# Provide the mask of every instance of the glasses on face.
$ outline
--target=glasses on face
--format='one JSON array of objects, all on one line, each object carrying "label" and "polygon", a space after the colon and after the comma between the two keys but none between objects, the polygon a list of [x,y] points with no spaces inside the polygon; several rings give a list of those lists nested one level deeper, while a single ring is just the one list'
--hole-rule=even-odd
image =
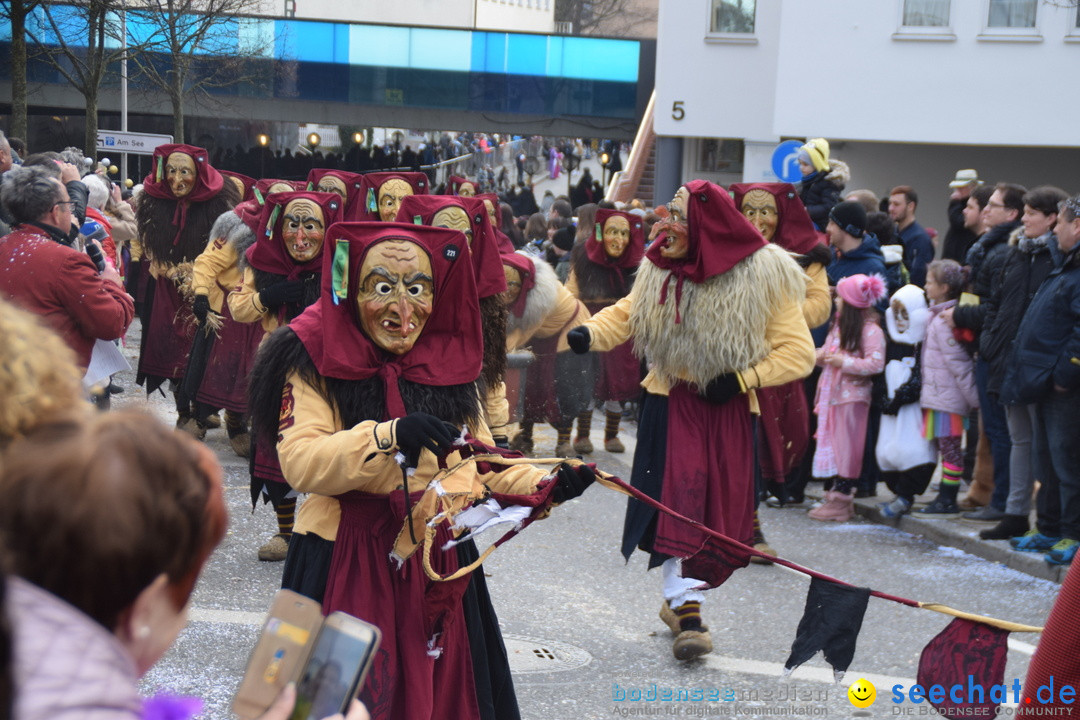
[{"label": "glasses on face", "polygon": [[69,201],[59,201],[54,204],[57,205],[64,205],[69,206],[69,210],[75,203],[75,201]]},{"label": "glasses on face", "polygon": [[986,207],[989,209],[991,208],[996,209],[1005,209],[1006,206],[1002,203],[988,202]]}]

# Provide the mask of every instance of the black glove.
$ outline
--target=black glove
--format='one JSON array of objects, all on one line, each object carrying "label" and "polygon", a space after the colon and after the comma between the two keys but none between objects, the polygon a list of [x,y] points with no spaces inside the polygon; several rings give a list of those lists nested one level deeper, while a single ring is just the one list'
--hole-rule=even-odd
[{"label": "black glove", "polygon": [[579,326],[567,332],[567,342],[574,353],[579,354],[584,354],[589,351],[591,343],[591,335],[589,329],[585,326]]},{"label": "black glove", "polygon": [[583,464],[575,467],[565,464],[560,464],[557,470],[556,485],[552,492],[551,496],[553,504],[560,504],[566,501],[580,496],[594,482],[596,477],[594,471],[588,466]]},{"label": "black glove", "polygon": [[397,420],[396,429],[397,446],[406,457],[409,465],[416,467],[421,450],[425,448],[440,456],[446,454],[450,449],[452,444],[460,435],[460,429],[427,413],[415,412]]},{"label": "black glove", "polygon": [[192,313],[199,322],[204,323],[210,310],[210,305],[208,296],[204,295],[197,295],[193,302],[192,309]]},{"label": "black glove", "polygon": [[723,404],[740,394],[743,390],[739,379],[737,373],[726,373],[711,380],[706,387],[702,395],[706,399],[716,404]]},{"label": "black glove", "polygon": [[283,281],[270,286],[259,292],[260,303],[267,308],[275,308],[288,303],[299,303],[304,297],[304,282],[299,281]]}]

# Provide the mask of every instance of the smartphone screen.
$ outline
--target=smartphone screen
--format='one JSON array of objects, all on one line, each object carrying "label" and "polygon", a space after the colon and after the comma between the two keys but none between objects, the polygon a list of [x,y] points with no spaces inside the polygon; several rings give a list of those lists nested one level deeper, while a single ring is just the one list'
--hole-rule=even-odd
[{"label": "smartphone screen", "polygon": [[351,699],[356,695],[365,676],[369,661],[378,645],[378,629],[345,613],[335,612],[326,619],[298,682],[296,705],[290,720],[319,720],[346,710]]}]

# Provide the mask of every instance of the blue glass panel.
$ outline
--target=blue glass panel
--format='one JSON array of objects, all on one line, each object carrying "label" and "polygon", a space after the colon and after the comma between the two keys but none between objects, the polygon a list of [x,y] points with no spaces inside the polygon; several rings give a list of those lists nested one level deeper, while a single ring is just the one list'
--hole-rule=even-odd
[{"label": "blue glass panel", "polygon": [[[486,33],[487,37],[487,42],[486,51],[483,66],[479,71],[494,73],[502,73],[506,72],[506,35],[502,33]],[[474,71],[478,70],[474,67]]]},{"label": "blue glass panel", "polygon": [[561,36],[547,36],[547,52],[546,65],[544,74],[553,77],[561,77],[563,73],[564,43],[565,38]]},{"label": "blue glass panel", "polygon": [[564,40],[563,66],[564,72],[563,77],[631,82],[637,82],[639,44],[635,41],[626,41],[594,38],[568,37]]},{"label": "blue glass panel", "polygon": [[539,35],[507,34],[507,60],[505,73],[524,75],[544,75],[546,71],[547,40],[545,36]]},{"label": "blue glass panel", "polygon": [[335,62],[335,23],[296,21],[279,21],[276,26],[278,34],[276,41],[277,57],[284,60],[297,60],[311,62]]},{"label": "blue glass panel", "polygon": [[410,33],[409,56],[408,67],[437,70],[462,71],[469,71],[472,55],[472,35],[469,31],[426,28],[412,28]]},{"label": "blue glass panel", "polygon": [[354,65],[368,65],[388,67],[398,67],[407,66],[409,58],[409,28],[363,25],[350,26],[349,47],[349,62]]}]

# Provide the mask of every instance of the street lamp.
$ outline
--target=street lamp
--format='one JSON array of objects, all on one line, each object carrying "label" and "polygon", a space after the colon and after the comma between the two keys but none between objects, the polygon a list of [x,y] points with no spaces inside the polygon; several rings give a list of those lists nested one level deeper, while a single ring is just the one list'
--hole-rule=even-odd
[{"label": "street lamp", "polygon": [[259,158],[260,156],[260,178],[266,177],[265,168],[265,160],[268,152],[267,148],[271,138],[265,133],[259,133],[256,138],[256,142],[260,147]]},{"label": "street lamp", "polygon": [[319,134],[315,132],[307,134],[307,143],[311,151],[311,169],[314,169],[316,161],[315,154],[315,149],[321,144],[321,138]]},{"label": "street lamp", "polygon": [[607,182],[606,176],[611,157],[606,151],[599,156],[600,163],[602,167],[602,176],[601,185],[606,188]]},{"label": "street lamp", "polygon": [[352,140],[355,146],[353,150],[356,156],[356,163],[358,173],[361,169],[361,160],[360,155],[365,136],[363,131],[357,131],[352,134]]}]

